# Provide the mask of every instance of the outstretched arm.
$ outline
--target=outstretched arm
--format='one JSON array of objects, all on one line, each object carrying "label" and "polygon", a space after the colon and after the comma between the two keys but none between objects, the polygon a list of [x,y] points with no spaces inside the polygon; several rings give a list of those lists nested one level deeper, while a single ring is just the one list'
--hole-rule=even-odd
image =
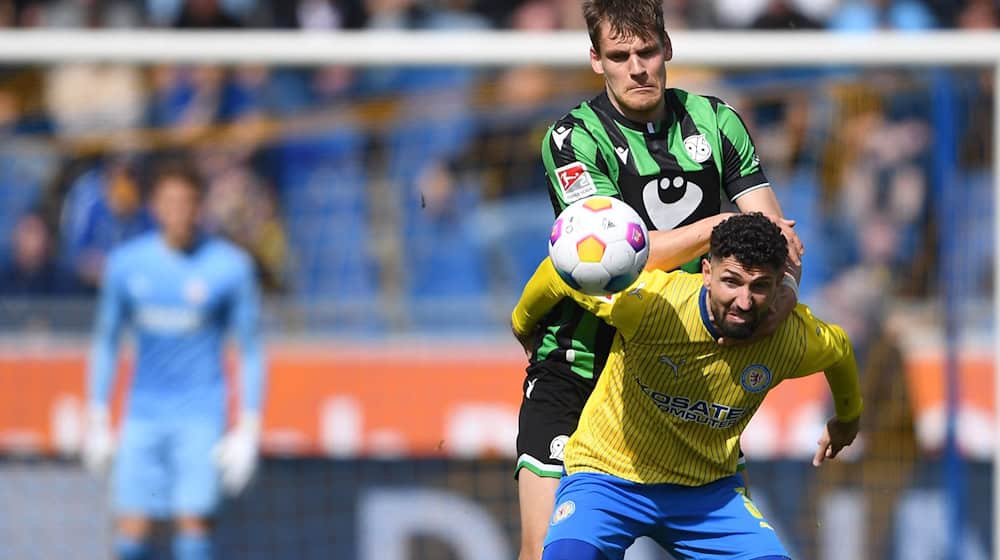
[{"label": "outstretched arm", "polygon": [[810,372],[823,371],[832,394],[835,411],[835,416],[829,420],[823,434],[818,441],[818,447],[812,463],[818,467],[825,459],[834,459],[842,449],[852,443],[858,433],[863,406],[856,362],[851,344],[845,331],[839,326],[827,324],[813,317],[807,306],[800,307],[806,342],[806,352],[798,370],[798,375],[806,375]]},{"label": "outstretched arm", "polygon": [[863,407],[857,370],[854,355],[848,343],[848,350],[843,359],[826,369],[825,376],[832,392],[836,415],[828,421],[824,433],[818,441],[818,448],[813,460],[813,465],[818,466],[826,459],[834,459],[842,449],[852,443],[857,435],[860,427],[860,418]]},{"label": "outstretched arm", "polygon": [[645,270],[674,270],[706,253],[709,248],[709,242],[712,229],[727,218],[734,214],[724,213],[702,219],[692,224],[671,230],[649,231],[650,245],[650,251]]}]

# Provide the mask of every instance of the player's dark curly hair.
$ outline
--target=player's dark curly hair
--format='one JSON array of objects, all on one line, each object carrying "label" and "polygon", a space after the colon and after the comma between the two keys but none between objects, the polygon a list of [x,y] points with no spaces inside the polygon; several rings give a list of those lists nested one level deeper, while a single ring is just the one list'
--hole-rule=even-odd
[{"label": "player's dark curly hair", "polygon": [[662,5],[662,0],[583,0],[583,13],[592,45],[595,51],[600,53],[600,26],[602,22],[608,22],[611,37],[627,39],[638,37],[644,40],[658,41],[662,45],[666,45],[667,40]]},{"label": "player's dark curly hair", "polygon": [[709,253],[712,258],[724,258],[732,256],[744,267],[766,267],[780,271],[785,265],[787,254],[787,241],[776,224],[759,212],[737,214],[719,223],[711,232]]}]

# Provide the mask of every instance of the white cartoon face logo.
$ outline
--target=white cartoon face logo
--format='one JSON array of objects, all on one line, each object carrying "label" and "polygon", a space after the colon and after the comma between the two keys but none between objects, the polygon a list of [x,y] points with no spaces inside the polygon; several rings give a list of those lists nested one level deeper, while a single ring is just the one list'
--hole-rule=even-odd
[{"label": "white cartoon face logo", "polygon": [[552,518],[551,525],[555,525],[570,517],[575,511],[575,503],[572,501],[565,501],[558,505],[555,510]]},{"label": "white cartoon face logo", "polygon": [[[697,210],[704,196],[703,189],[698,185],[687,180],[682,176],[671,178],[652,179],[642,189],[643,203],[652,224],[659,230],[669,230],[675,228]],[[670,203],[664,202],[660,192],[668,193],[668,199],[675,199]]]},{"label": "white cartoon face logo", "polygon": [[550,458],[562,461],[564,458],[564,450],[570,436],[563,435],[559,435],[552,440],[550,444]]}]

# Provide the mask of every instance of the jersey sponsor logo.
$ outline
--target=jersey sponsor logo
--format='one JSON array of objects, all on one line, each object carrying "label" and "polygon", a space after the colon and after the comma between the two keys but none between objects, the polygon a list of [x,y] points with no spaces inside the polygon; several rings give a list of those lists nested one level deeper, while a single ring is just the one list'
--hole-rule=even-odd
[{"label": "jersey sponsor logo", "polygon": [[614,147],[616,153],[621,160],[623,164],[627,164],[628,159],[629,149],[621,147]]},{"label": "jersey sponsor logo", "polygon": [[708,160],[712,155],[712,149],[710,144],[704,135],[699,134],[690,136],[684,139],[683,144],[690,158],[698,163],[702,163]]},{"label": "jersey sponsor logo", "polygon": [[576,509],[575,504],[572,500],[567,500],[567,501],[560,503],[556,508],[553,514],[551,525],[555,525],[563,521],[572,516]]},{"label": "jersey sponsor logo", "polygon": [[768,389],[771,383],[772,375],[769,369],[765,366],[761,364],[751,364],[744,369],[741,374],[741,385],[747,392],[754,393],[759,393]]},{"label": "jersey sponsor logo", "polygon": [[556,144],[559,150],[562,150],[565,141],[570,134],[572,129],[565,126],[560,126],[559,128],[553,131],[551,136],[553,140]]},{"label": "jersey sponsor logo", "polygon": [[570,437],[566,435],[558,435],[550,443],[550,459],[562,461],[564,460],[564,453],[565,447]]},{"label": "jersey sponsor logo", "polygon": [[571,203],[583,199],[596,193],[596,186],[592,178],[583,163],[577,162],[573,162],[555,170],[556,176],[563,194],[563,198],[566,203]]},{"label": "jersey sponsor logo", "polygon": [[525,391],[525,398],[530,400],[533,391],[538,378],[534,378],[527,381],[527,387]]},{"label": "jersey sponsor logo", "polygon": [[681,395],[670,395],[657,391],[646,385],[639,378],[634,377],[641,391],[646,394],[660,411],[683,421],[703,424],[715,429],[727,429],[746,419],[747,415],[747,409],[734,407],[721,403],[713,402]]},{"label": "jersey sponsor logo", "polygon": [[195,309],[183,307],[173,307],[153,305],[142,305],[137,309],[136,322],[138,326],[153,333],[160,334],[178,334],[189,333],[202,328],[203,320],[202,313]]},{"label": "jersey sponsor logo", "polygon": [[[699,185],[686,180],[682,175],[672,178],[653,179],[644,186],[642,193],[644,206],[652,224],[658,230],[671,230],[678,226],[692,214],[701,204],[704,194],[703,190]],[[664,202],[664,197],[674,202]]]}]

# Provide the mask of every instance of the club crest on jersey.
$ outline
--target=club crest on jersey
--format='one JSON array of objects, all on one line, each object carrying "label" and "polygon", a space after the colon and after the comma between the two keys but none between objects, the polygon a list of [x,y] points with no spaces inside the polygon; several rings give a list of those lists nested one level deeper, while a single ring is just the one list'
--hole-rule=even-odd
[{"label": "club crest on jersey", "polygon": [[186,301],[191,304],[198,305],[204,302],[207,296],[207,287],[204,281],[199,278],[191,278],[186,283],[184,287],[183,294]]},{"label": "club crest on jersey", "polygon": [[702,163],[708,160],[712,155],[712,147],[704,135],[700,134],[690,136],[684,139],[683,144],[690,158],[698,163]]},{"label": "club crest on jersey", "polygon": [[754,393],[759,393],[769,388],[772,379],[772,375],[769,369],[765,366],[761,364],[751,364],[744,369],[741,374],[741,385],[747,392]]},{"label": "club crest on jersey", "polygon": [[551,525],[555,525],[570,517],[575,511],[575,503],[570,500],[558,504],[554,512],[552,518]]},{"label": "club crest on jersey", "polygon": [[550,459],[562,461],[564,460],[564,450],[569,438],[567,435],[558,435],[550,443]]},{"label": "club crest on jersey", "polygon": [[571,203],[583,199],[596,193],[596,186],[592,178],[583,163],[578,162],[574,162],[556,169],[555,173],[563,194],[563,198],[566,203]]}]

